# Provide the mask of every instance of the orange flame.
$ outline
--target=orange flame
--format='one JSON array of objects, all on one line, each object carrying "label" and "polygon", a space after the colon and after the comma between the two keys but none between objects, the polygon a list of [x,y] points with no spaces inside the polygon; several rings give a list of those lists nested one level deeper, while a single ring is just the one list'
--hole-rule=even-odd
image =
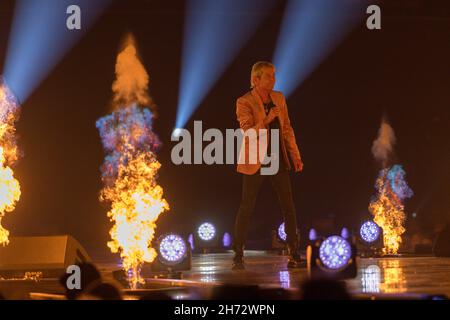
[{"label": "orange flame", "polygon": [[112,87],[114,94],[114,114],[101,118],[97,123],[104,146],[108,153],[102,170],[105,186],[100,194],[100,200],[110,202],[111,206],[108,216],[114,224],[110,232],[111,240],[107,244],[113,253],[120,253],[123,268],[128,274],[128,278],[131,288],[135,289],[139,283],[144,283],[140,273],[144,262],[151,263],[157,256],[156,250],[152,246],[157,220],[160,214],[170,208],[163,196],[163,188],[157,184],[156,177],[161,165],[156,158],[154,146],[159,140],[152,130],[151,122],[155,117],[155,112],[152,100],[147,93],[149,78],[144,66],[139,59],[133,36],[129,36],[122,51],[117,55],[116,72],[116,79]]},{"label": "orange flame", "polygon": [[384,261],[383,259],[382,263],[382,267],[384,275],[384,280],[381,285],[381,289],[386,293],[401,293],[406,291],[407,282],[403,273],[399,260],[390,260]]},{"label": "orange flame", "polygon": [[140,153],[125,165],[120,166],[117,179],[112,187],[107,187],[101,191],[101,199],[113,202],[108,216],[115,224],[110,231],[112,241],[108,242],[108,246],[114,254],[120,251],[124,270],[132,272],[130,284],[134,288],[143,281],[140,276],[140,268],[144,262],[152,262],[156,256],[156,252],[151,246],[151,242],[154,236],[156,225],[156,221],[162,212],[169,209],[169,205],[163,197],[163,189],[156,183],[155,176],[161,165],[151,154]]},{"label": "orange flame", "polygon": [[15,129],[14,124],[17,120],[18,116],[18,106],[12,98],[8,94],[7,88],[0,82],[0,245],[7,245],[9,242],[9,231],[4,228],[1,224],[2,220],[7,212],[13,211],[17,202],[19,201],[21,193],[19,183],[14,177],[13,170],[6,164],[13,164],[18,158],[18,150],[16,144]]},{"label": "orange flame", "polygon": [[401,235],[405,232],[404,224],[406,217],[403,204],[396,194],[393,191],[390,187],[387,178],[387,169],[384,169],[383,173],[378,178],[376,182],[376,186],[378,193],[376,199],[370,203],[369,208],[370,211],[374,217],[374,222],[382,228],[384,244],[383,253],[386,254],[397,254],[402,239]]}]

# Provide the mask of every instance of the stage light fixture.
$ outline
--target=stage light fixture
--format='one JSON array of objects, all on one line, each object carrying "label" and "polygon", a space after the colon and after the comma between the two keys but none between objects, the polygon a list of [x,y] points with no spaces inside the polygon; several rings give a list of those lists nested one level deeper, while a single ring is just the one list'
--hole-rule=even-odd
[{"label": "stage light fixture", "polygon": [[204,241],[208,241],[212,240],[215,236],[216,234],[216,230],[214,226],[210,223],[207,222],[200,225],[197,232],[199,237]]},{"label": "stage light fixture", "polygon": [[224,248],[228,248],[231,247],[232,243],[232,239],[231,235],[227,232],[225,232],[222,239],[222,244]]},{"label": "stage light fixture", "polygon": [[188,249],[185,240],[181,237],[175,234],[167,234],[161,241],[159,246],[159,250],[160,256],[163,261],[168,264],[174,264],[179,263],[183,259],[184,259],[187,253]]},{"label": "stage light fixture", "polygon": [[374,222],[372,221],[366,221],[361,225],[360,232],[360,236],[362,240],[368,243],[372,243],[376,241],[380,237],[381,231],[380,227]]},{"label": "stage light fixture", "polygon": [[[282,222],[276,229],[272,230],[272,249],[273,249],[277,250],[279,254],[283,255],[287,255],[288,254],[287,241],[287,235],[285,227],[285,222]],[[299,229],[297,229],[297,235],[301,234],[300,233]],[[298,238],[300,238],[299,235]]]},{"label": "stage light fixture", "polygon": [[192,233],[190,234],[189,234],[188,238],[188,242],[190,245],[191,250],[193,251],[195,247],[194,241],[194,237]]},{"label": "stage light fixture", "polygon": [[310,243],[307,248],[307,264],[308,272],[311,277],[329,277],[337,279],[344,279],[353,278],[357,276],[356,255],[356,248],[353,239],[347,228],[343,228],[340,235],[330,235],[326,237],[320,237],[314,229],[310,230],[309,235]]},{"label": "stage light fixture", "polygon": [[374,257],[382,255],[383,243],[383,230],[375,222],[371,220],[367,220],[360,225],[359,235],[357,245],[360,256],[365,257]]},{"label": "stage light fixture", "polygon": [[330,236],[324,240],[321,244],[319,248],[319,256],[321,261],[324,266],[330,269],[337,270],[341,269],[346,266],[351,258],[352,250],[349,242],[345,239],[339,236]]},{"label": "stage light fixture", "polygon": [[180,271],[186,271],[191,269],[191,250],[186,240],[182,237],[174,233],[168,233],[159,237],[156,246],[159,254],[151,266],[152,271],[156,271],[158,272],[163,271],[169,273],[168,277],[173,278],[178,278],[181,276]]},{"label": "stage light fixture", "polygon": [[286,242],[287,236],[285,230],[285,224],[283,221],[282,225],[281,223],[278,229],[278,233],[277,234],[280,241],[285,242]]},{"label": "stage light fixture", "polygon": [[309,240],[312,241],[316,240],[318,237],[316,230],[312,228],[311,230],[310,228],[309,235]]},{"label": "stage light fixture", "polygon": [[223,240],[223,237],[220,237],[219,233],[215,225],[210,222],[205,222],[199,225],[194,235],[194,245],[196,249],[196,252],[207,253],[214,251],[222,250],[223,248],[221,244],[221,240]]}]

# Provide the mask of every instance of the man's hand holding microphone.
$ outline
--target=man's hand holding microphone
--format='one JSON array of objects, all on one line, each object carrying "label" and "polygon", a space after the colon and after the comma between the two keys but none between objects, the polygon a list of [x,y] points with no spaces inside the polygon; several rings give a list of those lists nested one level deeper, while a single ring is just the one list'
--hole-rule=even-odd
[{"label": "man's hand holding microphone", "polygon": [[[280,112],[280,107],[274,105],[270,108],[269,112],[263,121],[264,125],[267,126],[277,117],[279,116]],[[300,157],[300,159],[296,159],[293,161],[294,169],[295,172],[299,172],[303,171],[303,163],[301,159]]]},{"label": "man's hand holding microphone", "polygon": [[280,112],[280,107],[276,106],[273,106],[270,110],[266,117],[265,117],[264,121],[264,125],[267,126],[277,117],[279,116]]}]

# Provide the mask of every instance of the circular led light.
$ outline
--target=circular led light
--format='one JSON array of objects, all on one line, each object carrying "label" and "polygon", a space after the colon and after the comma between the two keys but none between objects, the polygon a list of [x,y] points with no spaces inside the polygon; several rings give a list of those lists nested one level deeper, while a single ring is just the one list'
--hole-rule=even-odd
[{"label": "circular led light", "polygon": [[279,239],[285,242],[287,238],[287,235],[285,231],[285,224],[284,222],[279,226],[278,231],[278,235]]},{"label": "circular led light", "polygon": [[368,243],[371,243],[375,241],[379,238],[380,234],[380,229],[378,225],[375,222],[371,221],[367,221],[361,225],[360,232],[361,239]]},{"label": "circular led light", "polygon": [[178,235],[174,234],[169,234],[164,236],[161,241],[159,247],[159,251],[161,256],[166,262],[175,264],[180,262],[185,256],[187,252],[187,247],[186,243],[184,239]]},{"label": "circular led light", "polygon": [[310,229],[309,234],[309,240],[311,241],[315,241],[318,237],[317,233],[315,229]]},{"label": "circular led light", "polygon": [[215,236],[216,232],[215,227],[210,223],[203,223],[198,229],[198,236],[204,241],[208,241],[212,240]]},{"label": "circular led light", "polygon": [[232,239],[230,234],[228,233],[224,233],[222,241],[223,247],[230,247],[232,244]]},{"label": "circular led light", "polygon": [[319,256],[321,261],[324,266],[330,269],[336,270],[345,267],[348,263],[351,257],[352,253],[351,247],[348,241],[343,238],[339,236],[330,236],[321,243],[319,250]]}]

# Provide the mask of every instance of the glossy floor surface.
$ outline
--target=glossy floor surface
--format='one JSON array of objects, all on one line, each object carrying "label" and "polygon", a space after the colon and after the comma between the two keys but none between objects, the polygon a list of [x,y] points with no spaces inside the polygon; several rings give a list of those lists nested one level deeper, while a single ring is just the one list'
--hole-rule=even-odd
[{"label": "glossy floor surface", "polygon": [[[192,256],[192,266],[190,271],[183,272],[181,279],[169,279],[163,275],[154,273],[148,268],[144,268],[143,272],[146,282],[142,289],[149,290],[168,288],[200,289],[208,290],[224,284],[235,285],[257,285],[261,288],[272,289],[279,288],[295,292],[308,278],[308,273],[306,268],[290,270],[286,268],[287,257],[274,253],[262,251],[245,251],[245,258],[246,270],[231,271],[232,252],[209,254],[197,254]],[[357,258],[357,278],[345,280],[347,288],[353,295],[393,295],[398,296],[415,295],[419,298],[423,295],[442,295],[450,297],[450,258],[400,256],[387,258]],[[52,298],[52,294],[61,295],[64,291],[56,279],[43,279],[36,281],[7,280],[3,279],[0,283],[0,292],[7,298],[22,299],[43,297]],[[119,263],[110,261],[97,261],[97,266],[105,279],[116,280],[121,273]]]}]

